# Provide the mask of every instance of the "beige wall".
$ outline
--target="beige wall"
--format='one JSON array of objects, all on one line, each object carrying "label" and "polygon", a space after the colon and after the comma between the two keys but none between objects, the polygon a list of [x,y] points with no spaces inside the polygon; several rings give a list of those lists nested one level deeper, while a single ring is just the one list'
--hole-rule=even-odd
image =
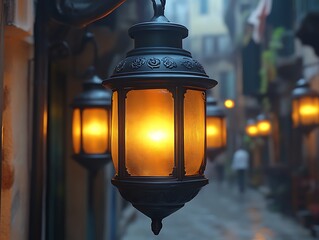
[{"label": "beige wall", "polygon": [[27,239],[27,229],[29,200],[29,165],[28,161],[29,155],[30,130],[29,126],[30,102],[29,103],[30,84],[28,63],[32,56],[32,45],[25,41],[29,34],[14,27],[5,27],[4,78],[4,100],[3,123],[3,169],[4,183],[2,187],[0,235],[0,239],[11,239],[18,240]]},{"label": "beige wall", "polygon": [[27,239],[28,234],[29,184],[30,135],[31,89],[31,76],[29,75],[30,65],[30,59],[32,59],[33,47],[31,39],[33,30],[33,1],[29,0],[11,0],[11,8],[6,11],[8,22],[11,26],[6,26],[4,30],[4,61],[1,60],[4,70],[4,88],[3,131],[3,156],[2,175],[1,198],[0,240],[20,240]]},{"label": "beige wall", "polygon": [[209,7],[209,11],[207,15],[200,15],[200,1],[189,1],[191,11],[190,12],[190,20],[189,29],[193,37],[196,37],[198,35],[208,35],[212,34],[216,35],[221,34],[227,34],[228,30],[223,20],[222,11],[223,4],[223,0],[208,0]]}]

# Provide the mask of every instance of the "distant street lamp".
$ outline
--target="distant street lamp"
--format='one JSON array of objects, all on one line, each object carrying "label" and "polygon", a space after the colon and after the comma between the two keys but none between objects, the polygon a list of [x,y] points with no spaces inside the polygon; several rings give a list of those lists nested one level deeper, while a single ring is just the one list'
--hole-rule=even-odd
[{"label": "distant street lamp", "polygon": [[224,101],[224,104],[226,108],[230,109],[235,107],[235,102],[233,101],[234,100],[228,99]]},{"label": "distant street lamp", "polygon": [[269,136],[271,133],[272,129],[270,120],[263,114],[261,114],[257,116],[257,123],[256,123],[258,131],[258,135],[261,136]]},{"label": "distant street lamp", "polygon": [[88,217],[87,232],[87,239],[96,239],[96,229],[94,213],[94,179],[99,169],[101,169],[106,163],[111,161],[110,144],[111,92],[105,89],[102,85],[102,81],[95,73],[91,66],[87,80],[83,84],[83,92],[75,98],[72,105],[73,109],[72,131],[73,147],[73,158],[88,170],[88,200],[87,213]]},{"label": "distant street lamp", "polygon": [[255,120],[251,119],[250,118],[247,122],[246,127],[246,134],[250,137],[257,137],[259,134],[258,128],[256,123]]},{"label": "distant street lamp", "polygon": [[306,133],[309,133],[313,129],[319,125],[319,95],[316,91],[311,89],[309,82],[304,79],[300,79],[297,83],[295,88],[292,93],[292,116],[293,124],[294,128],[300,129]]},{"label": "distant street lamp", "polygon": [[207,97],[207,106],[206,115],[207,113],[206,122],[206,127],[207,141],[206,139],[207,147],[207,153],[209,158],[212,159],[221,151],[224,150],[225,147],[227,143],[227,129],[226,118],[224,110],[219,106],[217,105],[217,101],[212,97]]},{"label": "distant street lamp", "polygon": [[182,49],[182,40],[188,36],[188,30],[183,26],[169,22],[164,15],[165,0],[153,0],[155,15],[151,21],[135,25],[129,30],[129,34],[135,41],[135,48],[127,54],[126,58],[117,65],[112,76],[103,82],[104,86],[113,89],[112,106],[112,119],[111,152],[116,174],[112,181],[125,199],[131,202],[133,206],[152,219],[152,230],[157,236],[162,228],[162,219],[183,207],[185,203],[194,198],[202,187],[209,182],[203,175],[206,163],[206,114],[206,90],[215,86],[216,82],[207,76],[201,64],[194,60],[189,52]]},{"label": "distant street lamp", "polygon": [[111,92],[102,87],[102,80],[92,72],[91,75],[83,84],[83,92],[75,98],[72,105],[73,109],[72,131],[73,145],[73,149],[74,153],[73,158],[86,168],[93,171],[96,171],[108,161],[111,161],[110,146],[110,130],[111,98]]}]

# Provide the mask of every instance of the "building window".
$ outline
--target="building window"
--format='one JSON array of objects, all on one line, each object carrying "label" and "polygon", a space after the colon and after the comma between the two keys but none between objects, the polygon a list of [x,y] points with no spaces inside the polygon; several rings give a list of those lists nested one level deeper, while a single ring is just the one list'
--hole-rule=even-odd
[{"label": "building window", "polygon": [[213,35],[211,36],[203,36],[202,43],[202,51],[203,57],[208,58],[213,58],[215,54],[216,56],[218,53],[218,41],[216,41],[217,39]]},{"label": "building window", "polygon": [[222,71],[224,72],[220,72],[219,78],[220,90],[220,97],[223,99],[234,99],[235,97],[235,76],[233,71]]},{"label": "building window", "polygon": [[208,13],[208,0],[200,0],[200,14],[201,14],[203,15]]},{"label": "building window", "polygon": [[219,36],[218,37],[218,42],[217,47],[218,45],[218,50],[221,54],[225,54],[229,53],[232,47],[231,45],[230,38],[228,35],[221,35]]},{"label": "building window", "polygon": [[229,36],[227,35],[212,35],[208,36],[203,36],[202,41],[202,51],[203,57],[208,58],[212,58],[220,56],[229,54],[232,48]]}]

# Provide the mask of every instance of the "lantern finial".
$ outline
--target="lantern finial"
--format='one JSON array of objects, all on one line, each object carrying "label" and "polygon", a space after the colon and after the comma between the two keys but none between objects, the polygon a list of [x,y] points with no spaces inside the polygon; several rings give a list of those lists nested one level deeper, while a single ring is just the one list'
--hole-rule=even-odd
[{"label": "lantern finial", "polygon": [[168,20],[164,15],[166,0],[152,0],[153,4],[154,14],[154,16],[151,21],[164,22],[169,22]]}]

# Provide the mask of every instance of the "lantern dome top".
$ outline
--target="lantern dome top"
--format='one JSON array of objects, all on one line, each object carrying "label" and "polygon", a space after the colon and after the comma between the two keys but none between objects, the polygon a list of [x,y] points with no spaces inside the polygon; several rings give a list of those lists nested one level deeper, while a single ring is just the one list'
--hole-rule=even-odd
[{"label": "lantern dome top", "polygon": [[255,125],[256,123],[257,122],[253,119],[251,118],[247,120],[247,125]]},{"label": "lantern dome top", "polygon": [[206,73],[202,65],[197,61],[192,58],[191,53],[182,48],[182,40],[188,36],[188,29],[181,25],[169,22],[164,15],[165,0],[153,0],[155,16],[148,22],[140,23],[133,26],[129,29],[129,36],[134,39],[135,45],[134,49],[127,53],[126,58],[119,62],[115,68],[112,76],[103,82],[104,85],[112,89],[119,87],[133,87],[142,84],[154,84],[163,83],[169,85],[183,85],[189,87],[193,87],[204,90],[214,87],[218,82],[209,78]]},{"label": "lantern dome top", "polygon": [[207,108],[206,113],[207,111],[207,117],[213,116],[216,117],[225,117],[225,113],[223,108],[217,105],[217,103],[216,99],[210,96],[208,96],[207,99]]},{"label": "lantern dome top", "polygon": [[268,120],[268,119],[265,114],[259,114],[256,119],[258,120],[256,121],[259,121]]},{"label": "lantern dome top", "polygon": [[74,98],[74,100],[72,104],[72,107],[76,108],[77,107],[81,108],[82,107],[109,107],[110,109],[111,103],[111,91],[105,89],[102,84],[102,80],[97,76],[95,72],[94,67],[90,67],[87,72],[86,76],[86,80],[84,80],[83,85],[83,92]]},{"label": "lantern dome top", "polygon": [[308,96],[311,97],[319,97],[319,93],[314,90],[310,88],[310,84],[308,80],[304,79],[301,79],[297,81],[295,89],[292,92],[292,97],[295,98],[299,98]]}]

